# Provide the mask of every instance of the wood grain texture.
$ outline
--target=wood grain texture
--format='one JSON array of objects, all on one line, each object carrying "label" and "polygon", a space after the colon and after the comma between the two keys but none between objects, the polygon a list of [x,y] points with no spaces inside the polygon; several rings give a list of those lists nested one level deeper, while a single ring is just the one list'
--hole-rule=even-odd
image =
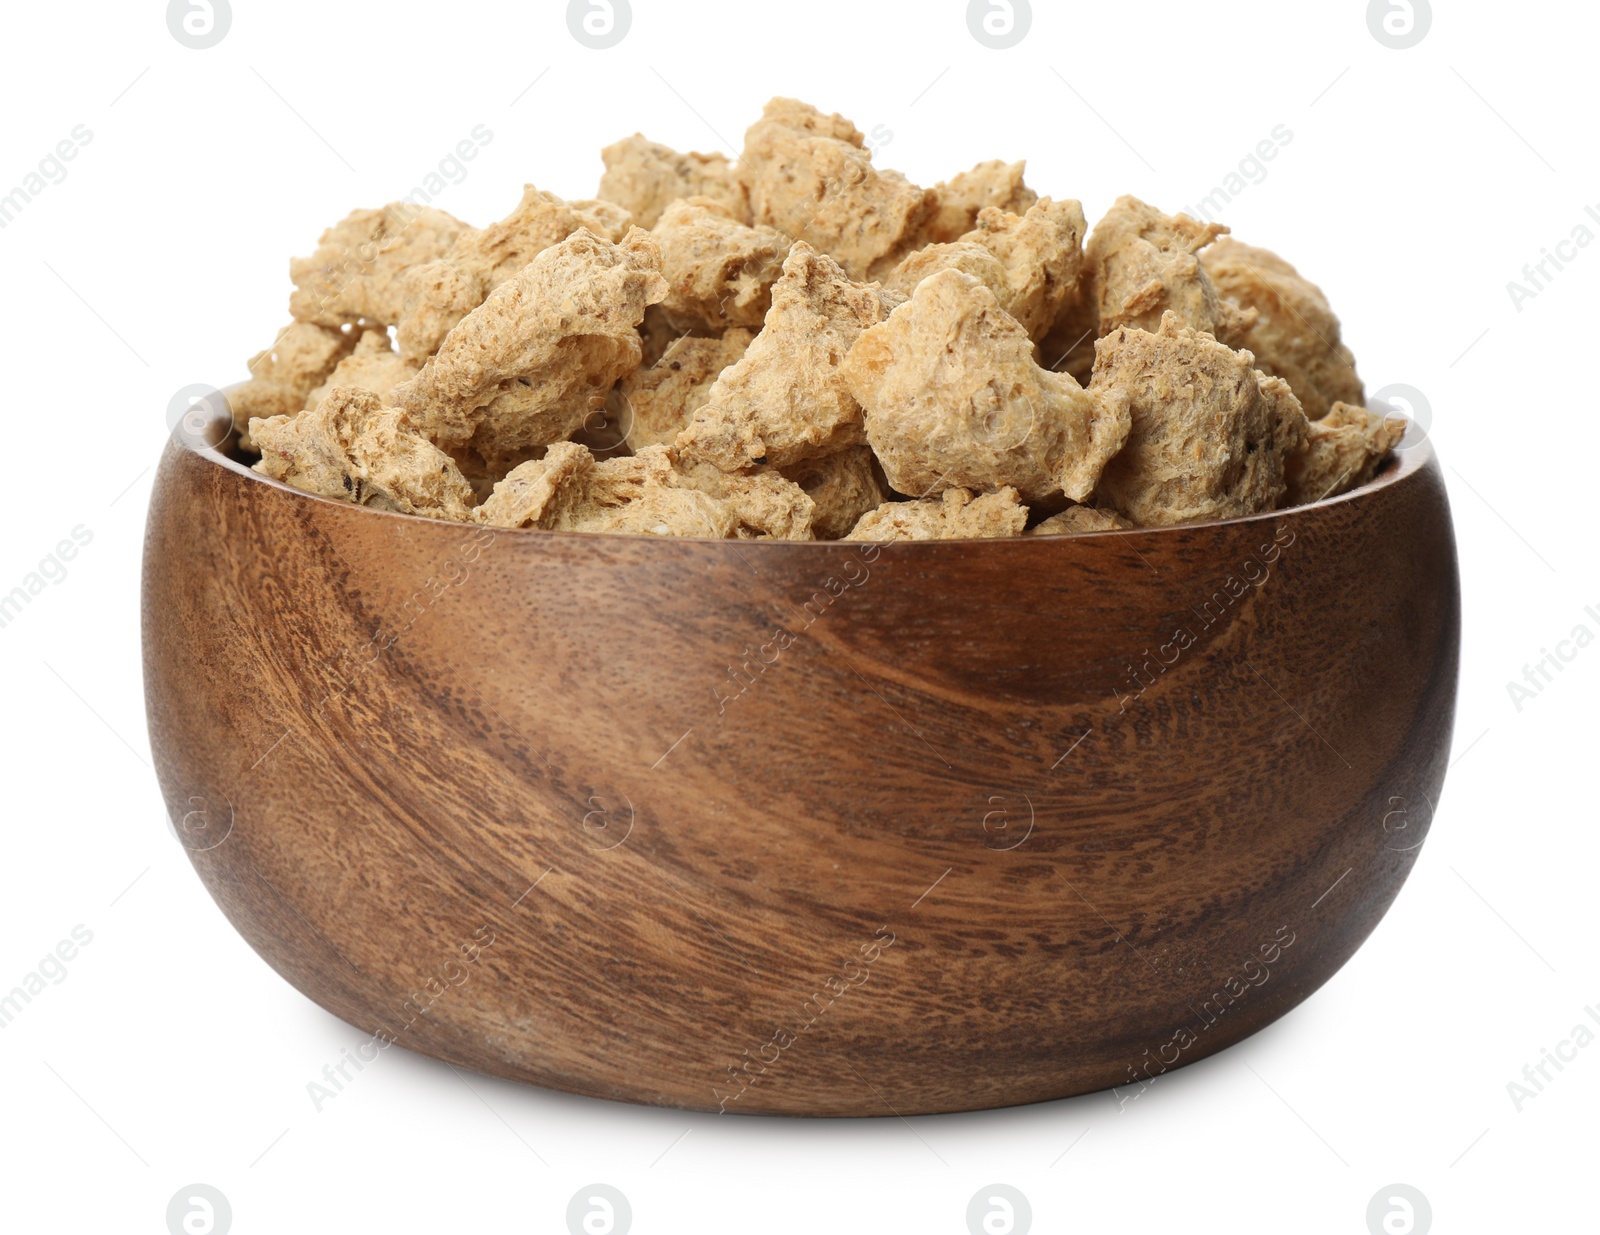
[{"label": "wood grain texture", "polygon": [[1446,770],[1458,667],[1459,599],[1453,535],[1440,470],[1426,442],[1407,448],[1372,486],[1311,507],[1227,523],[1063,538],[894,544],[707,542],[476,530],[310,498],[256,476],[219,454],[168,445],[149,511],[142,620],[149,722],[162,790],[198,873],[232,924],[291,984],[356,1027],[460,1066],[590,1096],[730,1112],[876,1116],[1005,1106],[1122,1085],[1118,1101],[1135,1101],[1147,1079],[1220,1050],[1284,1014],[1324,983],[1370,934],[1414,863]]}]

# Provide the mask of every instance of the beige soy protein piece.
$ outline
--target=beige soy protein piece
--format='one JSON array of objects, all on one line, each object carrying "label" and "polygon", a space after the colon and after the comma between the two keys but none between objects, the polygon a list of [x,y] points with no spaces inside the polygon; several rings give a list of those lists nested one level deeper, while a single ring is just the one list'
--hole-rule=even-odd
[{"label": "beige soy protein piece", "polygon": [[446,212],[401,201],[378,209],[357,210],[323,233],[314,255],[290,261],[290,276],[296,287],[290,298],[291,314],[299,321],[336,327],[347,324],[386,326],[399,322],[404,306],[404,277],[409,268],[442,258],[468,226]]},{"label": "beige soy protein piece", "polygon": [[1285,461],[1305,443],[1308,428],[1299,403],[1285,382],[1256,371],[1251,353],[1232,350],[1208,335],[1181,325],[1175,312],[1166,313],[1157,333],[1122,327],[1099,341],[1090,392],[1120,392],[1128,398],[1133,421],[1124,447],[1105,468],[1095,492],[1096,504],[1126,517],[1141,527],[1247,515],[1276,507],[1286,493]]},{"label": "beige soy protein piece", "polygon": [[662,253],[661,271],[669,289],[660,306],[668,323],[678,330],[722,331],[730,327],[760,328],[771,303],[771,288],[781,275],[790,242],[771,228],[745,226],[715,200],[702,197],[677,201],[668,206],[651,232]]},{"label": "beige soy protein piece", "polygon": [[1019,536],[1026,526],[1028,508],[1020,503],[1016,490],[1009,487],[975,496],[971,491],[960,487],[946,489],[937,497],[908,501],[890,501],[862,517],[848,536],[848,540],[885,541],[993,538]]},{"label": "beige soy protein piece", "polygon": [[1136,525],[1116,513],[1088,505],[1075,505],[1044,520],[1028,531],[1029,535],[1057,535],[1130,529]]},{"label": "beige soy protein piece", "polygon": [[535,256],[584,227],[607,241],[619,241],[631,225],[629,212],[608,202],[570,202],[526,184],[520,205],[507,217],[481,230],[470,228],[461,231],[444,257],[409,268],[402,277],[403,299],[397,334],[400,354],[417,366],[436,350],[448,332],[483,301],[492,290],[526,267]]},{"label": "beige soy protein piece", "polygon": [[1322,418],[1335,403],[1364,404],[1364,391],[1350,351],[1341,341],[1341,325],[1321,290],[1275,253],[1225,237],[1204,251],[1200,260],[1221,294],[1256,314],[1254,320],[1224,342],[1252,351],[1262,372],[1284,379],[1294,391],[1310,421]]},{"label": "beige soy protein piece", "polygon": [[1025,161],[989,160],[936,185],[931,191],[934,201],[934,208],[918,239],[919,244],[953,242],[974,229],[981,211],[992,207],[1011,214],[1023,215],[1039,198],[1024,182]]},{"label": "beige soy protein piece", "polygon": [[762,117],[748,130],[738,172],[748,189],[753,221],[804,241],[833,258],[853,279],[869,279],[887,271],[919,241],[921,229],[937,206],[932,193],[911,183],[898,172],[874,167],[862,133],[841,115],[826,115],[797,100],[780,98],[768,102]]},{"label": "beige soy protein piece", "polygon": [[381,396],[387,396],[393,388],[416,374],[418,368],[394,352],[386,331],[368,330],[362,332],[353,352],[343,358],[321,384],[305,396],[304,407],[313,408],[329,390],[336,386],[358,387]]},{"label": "beige soy protein piece", "polygon": [[421,435],[400,409],[382,407],[378,395],[352,387],[334,387],[311,409],[251,422],[251,436],[262,453],[255,470],[303,491],[384,510],[451,520],[468,520],[472,515],[473,492],[450,458]]},{"label": "beige soy protein piece", "polygon": [[1397,446],[1407,430],[1404,418],[1385,417],[1366,408],[1338,402],[1320,419],[1309,422],[1306,447],[1287,458],[1288,506],[1310,503],[1356,488],[1372,479],[1384,458]]},{"label": "beige soy protein piece", "polygon": [[958,269],[982,281],[995,295],[1002,308],[1018,320],[1035,340],[1045,336],[1068,298],[1076,292],[1082,258],[1082,242],[1086,227],[1081,207],[1076,201],[1054,202],[1045,197],[1021,216],[990,207],[979,213],[977,227],[952,243],[931,245],[911,253],[884,278],[885,286],[909,295],[923,279],[943,268]]},{"label": "beige soy protein piece", "polygon": [[712,198],[730,211],[731,217],[745,223],[751,222],[747,192],[736,176],[730,160],[723,154],[681,153],[636,133],[601,150],[605,170],[595,195],[600,199],[615,203],[629,211],[639,227],[653,228],[667,207],[676,200],[698,197]]},{"label": "beige soy protein piece", "polygon": [[659,251],[647,232],[635,228],[617,245],[582,229],[540,253],[456,326],[417,375],[390,394],[430,439],[446,450],[465,447],[503,474],[535,448],[564,439],[581,426],[589,413],[603,409],[614,384],[639,366],[642,349],[637,327],[648,304],[659,302],[667,288],[659,273]]},{"label": "beige soy protein piece", "polygon": [[866,436],[894,490],[918,497],[950,486],[986,491],[1010,485],[1030,502],[1064,492],[1075,501],[1089,497],[1107,461],[1121,448],[1130,426],[1127,402],[1121,390],[1085,391],[1072,377],[1043,370],[1035,363],[1033,344],[1020,324],[1001,309],[993,293],[976,279],[957,270],[944,270],[922,281],[909,301],[894,311],[888,321],[863,333],[847,357],[843,371],[851,392],[865,409]]},{"label": "beige soy protein piece", "polygon": [[636,455],[599,461],[581,444],[565,442],[552,445],[542,459],[521,464],[500,482],[474,517],[481,522],[500,527],[537,527],[556,531],[615,532],[674,537],[809,539],[810,501],[799,488],[771,474],[764,478],[688,475],[679,470],[667,446],[650,446]]},{"label": "beige soy protein piece", "polygon": [[608,413],[635,454],[649,445],[672,443],[687,425],[693,412],[707,403],[712,387],[722,372],[743,357],[754,336],[749,330],[732,328],[719,337],[684,336],[672,342],[653,365],[640,368],[622,380],[608,404]]},{"label": "beige soy protein piece", "polygon": [[1228,229],[1217,224],[1201,224],[1184,215],[1168,216],[1132,196],[1122,196],[1094,227],[1084,256],[1101,337],[1127,325],[1156,331],[1165,312],[1175,312],[1180,323],[1227,341],[1239,335],[1252,317],[1218,291],[1196,254]]},{"label": "beige soy protein piece", "polygon": [[673,467],[669,483],[696,488],[729,505],[736,517],[735,536],[748,539],[812,539],[815,502],[801,486],[770,467],[747,472],[729,473],[702,461],[682,458],[667,448],[657,448],[667,451]]},{"label": "beige soy protein piece", "polygon": [[250,420],[297,412],[306,405],[309,396],[331,374],[357,343],[354,333],[303,322],[293,322],[280,331],[272,346],[255,355],[247,363],[252,378],[227,390],[226,397],[242,449],[252,451],[257,449],[249,433]]},{"label": "beige soy protein piece", "polygon": [[863,330],[883,321],[902,298],[874,284],[853,283],[835,261],[797,241],[784,264],[782,277],[772,288],[772,304],[760,332],[737,363],[724,371],[677,441],[679,452],[730,472],[768,464],[780,469],[864,442],[861,407],[844,380],[842,369],[846,355]]},{"label": "beige soy protein piece", "polygon": [[869,446],[859,445],[784,469],[784,475],[799,486],[813,501],[812,533],[816,539],[836,540],[847,536],[863,515],[889,500],[875,456]]}]

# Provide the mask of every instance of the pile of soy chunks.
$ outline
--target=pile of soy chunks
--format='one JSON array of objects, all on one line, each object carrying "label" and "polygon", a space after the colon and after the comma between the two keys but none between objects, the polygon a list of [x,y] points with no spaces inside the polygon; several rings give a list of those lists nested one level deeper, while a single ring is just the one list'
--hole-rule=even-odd
[{"label": "pile of soy chunks", "polygon": [[1092,533],[1227,518],[1311,502],[1368,482],[1400,438],[1405,423],[1370,410],[1324,294],[1276,254],[1225,237],[1226,230],[1121,197],[1090,232],[1079,202],[1040,197],[1024,183],[1024,163],[987,162],[927,189],[873,163],[861,132],[845,118],[782,97],[769,102],[737,158],[676,151],[637,135],[608,146],[596,199],[568,201],[530,186],[510,216],[481,229],[410,201],[355,212],[324,233],[314,255],[292,261],[291,322],[228,394],[241,450],[260,456],[255,470],[308,493],[406,514],[506,528],[707,538],[904,540]]}]

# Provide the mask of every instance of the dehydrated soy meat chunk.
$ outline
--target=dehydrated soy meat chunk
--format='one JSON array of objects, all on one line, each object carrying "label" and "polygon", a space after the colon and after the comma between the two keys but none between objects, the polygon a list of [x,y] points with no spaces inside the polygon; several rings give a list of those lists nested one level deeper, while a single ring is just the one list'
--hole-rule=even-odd
[{"label": "dehydrated soy meat chunk", "polygon": [[651,233],[662,253],[661,272],[669,287],[661,306],[668,322],[678,329],[721,331],[731,326],[759,328],[771,303],[771,288],[780,276],[790,243],[772,228],[744,226],[710,198],[681,199],[668,206]]},{"label": "dehydrated soy meat chunk", "polygon": [[640,368],[623,379],[608,403],[608,413],[634,452],[654,444],[671,443],[688,424],[692,413],[706,402],[711,389],[721,372],[742,357],[754,336],[750,331],[736,328],[717,338],[685,336],[672,342],[654,365]]},{"label": "dehydrated soy meat chunk", "polygon": [[727,473],[707,463],[683,459],[669,452],[673,468],[669,482],[698,489],[727,504],[735,516],[734,535],[746,539],[812,539],[815,503],[803,488],[774,469],[767,468],[744,473]]},{"label": "dehydrated soy meat chunk", "polygon": [[528,526],[561,531],[622,532],[648,535],[723,538],[809,538],[810,501],[797,487],[772,474],[764,478],[728,477],[710,470],[697,475],[681,472],[667,446],[650,446],[637,455],[598,461],[579,443],[556,443],[540,460],[523,463],[503,479],[477,513],[479,521],[502,527]]},{"label": "dehydrated soy meat chunk", "polygon": [[1180,323],[1227,341],[1246,326],[1251,316],[1219,293],[1196,254],[1228,229],[1218,224],[1201,224],[1184,215],[1168,216],[1136,198],[1123,195],[1094,227],[1085,252],[1085,267],[1098,315],[1101,336],[1128,325],[1154,332],[1166,311],[1176,312]]},{"label": "dehydrated soy meat chunk", "polygon": [[296,412],[305,406],[309,394],[325,381],[356,344],[355,333],[302,322],[293,322],[282,330],[272,346],[252,357],[248,364],[252,379],[231,388],[225,393],[242,449],[256,450],[249,434],[249,420]]},{"label": "dehydrated soy meat chunk", "polygon": [[812,535],[817,539],[835,540],[845,537],[865,514],[889,500],[875,456],[869,447],[860,445],[785,468],[783,474],[801,488],[814,504],[811,522]]},{"label": "dehydrated soy meat chunk", "polygon": [[252,420],[295,413],[305,406],[306,396],[291,389],[269,382],[254,379],[232,386],[224,392],[234,425],[239,435],[239,446],[243,451],[258,452],[259,448],[250,435],[249,427]]},{"label": "dehydrated soy meat chunk", "polygon": [[1306,422],[1297,400],[1283,380],[1256,372],[1251,353],[1232,350],[1206,334],[1181,325],[1176,314],[1168,312],[1156,334],[1127,326],[1100,339],[1090,392],[1122,392],[1130,401],[1132,424],[1125,447],[1107,464],[1096,491],[1096,502],[1145,527],[1243,515],[1274,508],[1285,494],[1285,462],[1307,438]]},{"label": "dehydrated soy meat chunk", "polygon": [[1262,372],[1285,379],[1296,394],[1308,419],[1318,420],[1338,401],[1358,406],[1364,404],[1364,392],[1350,351],[1341,341],[1341,325],[1319,287],[1306,280],[1291,264],[1269,251],[1224,237],[1205,251],[1200,260],[1219,291],[1255,313],[1255,320],[1222,341],[1252,351]]},{"label": "dehydrated soy meat chunk", "polygon": [[864,442],[861,408],[842,376],[844,358],[863,329],[883,321],[901,298],[877,286],[852,282],[834,261],[802,242],[794,245],[772,292],[772,304],[761,331],[738,362],[722,373],[676,444],[684,454],[733,472],[764,464],[781,468]]},{"label": "dehydrated soy meat chunk", "polygon": [[832,257],[854,279],[872,278],[889,268],[918,241],[920,230],[936,205],[930,191],[916,187],[897,172],[875,168],[860,132],[840,115],[826,115],[796,100],[779,98],[768,103],[761,119],[748,130],[739,172],[748,187],[753,221],[805,241]]},{"label": "dehydrated soy meat chunk", "polygon": [[1133,528],[1134,524],[1116,513],[1088,505],[1075,505],[1044,520],[1029,530],[1028,535],[1056,535],[1106,531]]},{"label": "dehydrated soy meat chunk", "polygon": [[636,228],[619,244],[612,244],[582,229],[536,256],[453,329],[420,372],[390,395],[430,439],[445,449],[469,445],[488,464],[511,466],[533,448],[563,439],[578,428],[590,412],[603,408],[614,383],[638,367],[642,350],[637,328],[647,305],[659,301],[667,289],[659,273],[659,251],[646,232]]},{"label": "dehydrated soy meat chunk", "polygon": [[338,386],[356,387],[383,396],[416,373],[417,367],[407,362],[393,350],[386,331],[364,331],[353,352],[342,359],[321,384],[309,392],[303,402],[305,407],[314,407],[331,388]]},{"label": "dehydrated soy meat chunk", "polygon": [[739,222],[750,222],[749,202],[728,158],[721,154],[683,153],[635,134],[601,150],[605,170],[596,193],[598,198],[615,203],[631,212],[637,225],[653,228],[667,206],[677,199],[698,196],[712,198],[726,207]]},{"label": "dehydrated soy meat chunk", "polygon": [[931,190],[935,206],[918,239],[923,243],[939,243],[955,241],[976,227],[979,212],[990,207],[1021,215],[1038,200],[1038,195],[1024,184],[1025,161],[1007,163],[1002,160],[989,160],[936,185]]},{"label": "dehydrated soy meat chunk", "polygon": [[1288,505],[1304,504],[1342,493],[1366,483],[1374,476],[1383,460],[1405,435],[1406,421],[1399,417],[1386,417],[1365,408],[1340,402],[1334,404],[1323,418],[1309,422],[1305,447],[1287,459]]},{"label": "dehydrated soy meat chunk", "polygon": [[945,270],[919,283],[910,301],[893,311],[887,322],[863,332],[843,366],[846,382],[865,410],[866,434],[894,490],[919,497],[946,487],[991,489],[1012,485],[1029,501],[1063,492],[1076,501],[1089,496],[1107,460],[1119,449],[1128,431],[1129,413],[1120,392],[1087,392],[1070,377],[1039,368],[1029,336],[979,281],[956,270]]},{"label": "dehydrated soy meat chunk", "polygon": [[1010,302],[1007,311],[1013,314],[1035,340],[1044,336],[1066,301],[1076,290],[1079,280],[1086,223],[1080,203],[1072,200],[1054,201],[1047,197],[1037,202],[1022,215],[992,207],[980,212],[975,229],[962,238],[981,243],[999,258],[1005,270]]},{"label": "dehydrated soy meat chunk", "polygon": [[969,239],[945,243],[932,244],[911,253],[883,278],[883,286],[909,297],[923,280],[943,270],[957,270],[979,281],[993,293],[1000,305],[1008,311],[1011,291],[1003,263],[990,249]]},{"label": "dehydrated soy meat chunk", "polygon": [[568,207],[574,212],[582,226],[586,227],[592,232],[614,242],[620,241],[637,224],[631,213],[618,204],[606,200],[594,199],[577,199],[567,202]]},{"label": "dehydrated soy meat chunk", "polygon": [[559,442],[551,445],[541,458],[522,463],[494,485],[492,492],[472,513],[475,521],[498,527],[540,527],[554,531],[576,498],[579,486],[596,463],[588,447],[572,442]]},{"label": "dehydrated soy meat chunk", "polygon": [[296,287],[290,298],[290,311],[297,320],[327,326],[348,324],[391,325],[400,320],[404,299],[404,276],[408,269],[443,257],[461,234],[472,229],[444,211],[400,201],[378,209],[357,210],[323,233],[313,256],[290,260],[290,276]]},{"label": "dehydrated soy meat chunk", "polygon": [[977,227],[950,244],[933,244],[910,254],[885,277],[885,286],[909,294],[921,280],[943,268],[959,269],[983,282],[995,295],[1002,308],[1021,323],[1034,340],[1046,335],[1068,298],[1077,293],[1085,222],[1080,205],[1074,201],[1054,202],[1046,197],[1021,216],[990,207],[978,214]]},{"label": "dehydrated soy meat chunk", "polygon": [[357,342],[355,333],[294,321],[281,331],[271,347],[257,354],[247,363],[253,378],[272,382],[305,393],[314,387],[350,352]]},{"label": "dehydrated soy meat chunk", "polygon": [[450,458],[423,437],[399,409],[383,407],[377,395],[351,387],[333,387],[314,409],[252,422],[251,434],[263,454],[254,469],[306,492],[385,510],[451,520],[470,519],[473,492]]},{"label": "dehydrated soy meat chunk", "polygon": [[889,541],[1010,537],[1020,535],[1025,526],[1029,510],[1019,502],[1017,492],[1009,487],[976,496],[966,488],[949,488],[936,497],[912,501],[890,501],[862,517],[847,538],[851,540]]},{"label": "dehydrated soy meat chunk", "polygon": [[469,229],[461,233],[443,257],[408,269],[402,279],[403,305],[396,332],[401,355],[417,366],[436,350],[446,335],[494,289],[524,268],[536,255],[584,227],[607,241],[619,241],[632,222],[624,209],[606,202],[569,202],[527,184],[518,207],[509,216],[481,230]]}]

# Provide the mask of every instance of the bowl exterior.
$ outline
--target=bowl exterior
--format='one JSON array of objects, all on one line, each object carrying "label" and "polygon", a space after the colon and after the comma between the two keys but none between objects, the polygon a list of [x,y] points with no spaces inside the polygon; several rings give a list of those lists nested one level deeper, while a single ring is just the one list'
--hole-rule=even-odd
[{"label": "bowl exterior", "polygon": [[499,531],[392,516],[296,494],[210,454],[169,445],[149,511],[142,629],[151,742],[165,799],[199,876],[242,936],[301,992],[372,1036],[368,1057],[395,1044],[480,1071],[586,1095],[727,1112],[873,1116],[1003,1106],[1110,1088],[1125,1106],[1165,1072],[1205,1057],[1283,1015],[1331,977],[1374,928],[1417,858],[1446,769],[1458,668],[1459,600],[1453,533],[1438,465],[1424,443],[1368,489],[1328,503],[1232,523],[1075,537],[899,544],[674,541]]}]

